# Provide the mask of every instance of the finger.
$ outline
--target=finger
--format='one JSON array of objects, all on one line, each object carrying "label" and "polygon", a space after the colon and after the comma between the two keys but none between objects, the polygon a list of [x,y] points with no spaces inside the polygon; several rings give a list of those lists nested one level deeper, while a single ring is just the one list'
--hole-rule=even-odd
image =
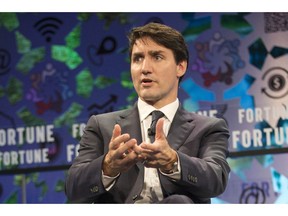
[{"label": "finger", "polygon": [[135,144],[132,148],[134,152],[138,155],[141,155],[142,151],[142,148],[136,144],[136,146]]},{"label": "finger", "polygon": [[131,166],[136,164],[139,161],[141,161],[137,154],[133,151],[130,152],[126,154],[125,152],[124,155],[125,155],[119,162],[120,165],[121,163],[121,167],[125,170],[128,170]]},{"label": "finger", "polygon": [[153,143],[152,144],[150,143],[141,143],[140,147],[142,148],[142,155],[143,153],[148,154],[150,154],[156,151],[158,151],[158,146]]},{"label": "finger", "polygon": [[121,129],[120,125],[116,124],[114,127],[112,134],[111,140],[113,140],[117,137],[121,135]]},{"label": "finger", "polygon": [[118,154],[122,155],[122,154],[126,153],[124,154],[128,154],[133,151],[133,148],[137,143],[136,139],[129,139],[131,140],[127,140],[127,142],[123,143],[118,149]]},{"label": "finger", "polygon": [[122,143],[128,141],[130,137],[129,134],[121,134],[121,129],[120,125],[116,124],[114,127],[112,134],[111,140],[109,145],[110,149],[112,149],[116,150]]},{"label": "finger", "polygon": [[110,141],[109,146],[111,149],[115,149],[119,146],[116,146],[116,142],[113,141],[117,138],[117,137],[121,135],[121,129],[120,125],[116,124],[113,129],[112,134]]},{"label": "finger", "polygon": [[125,144],[125,142],[126,142],[130,139],[130,135],[128,134],[123,134],[117,137],[113,140],[112,139],[109,145],[109,148],[115,150],[119,148],[121,146]]}]

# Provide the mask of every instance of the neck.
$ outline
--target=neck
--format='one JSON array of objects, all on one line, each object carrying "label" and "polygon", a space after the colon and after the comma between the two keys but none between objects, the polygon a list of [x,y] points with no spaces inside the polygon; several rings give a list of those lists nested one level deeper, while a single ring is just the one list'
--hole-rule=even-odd
[{"label": "neck", "polygon": [[148,104],[152,106],[157,109],[160,109],[165,106],[174,102],[177,98],[177,97],[172,100],[164,101],[148,101],[141,99],[142,100]]}]

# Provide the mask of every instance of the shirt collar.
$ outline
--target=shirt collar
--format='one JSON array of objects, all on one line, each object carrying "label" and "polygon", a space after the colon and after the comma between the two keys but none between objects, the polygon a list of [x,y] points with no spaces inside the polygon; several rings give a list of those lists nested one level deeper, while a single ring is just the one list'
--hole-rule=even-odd
[{"label": "shirt collar", "polygon": [[172,122],[172,121],[179,106],[179,102],[178,98],[173,102],[165,106],[160,109],[156,109],[152,106],[148,104],[144,101],[142,99],[138,98],[138,108],[141,122],[150,115],[151,112],[155,110],[159,110],[163,112],[169,121]]}]

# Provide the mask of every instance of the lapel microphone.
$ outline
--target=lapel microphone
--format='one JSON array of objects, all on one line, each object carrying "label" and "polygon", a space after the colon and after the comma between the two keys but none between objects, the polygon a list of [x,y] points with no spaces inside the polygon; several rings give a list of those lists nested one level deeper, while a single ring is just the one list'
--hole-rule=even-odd
[{"label": "lapel microphone", "polygon": [[148,136],[155,136],[156,133],[155,132],[152,128],[148,128]]}]

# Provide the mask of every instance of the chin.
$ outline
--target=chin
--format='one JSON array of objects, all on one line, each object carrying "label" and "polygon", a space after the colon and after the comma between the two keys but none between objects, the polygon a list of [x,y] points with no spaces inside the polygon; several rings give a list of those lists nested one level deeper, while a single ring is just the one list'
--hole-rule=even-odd
[{"label": "chin", "polygon": [[141,97],[143,101],[147,102],[148,104],[153,105],[156,101],[157,103],[158,98],[158,97],[153,96],[155,97],[149,96],[143,96],[145,97]]}]

